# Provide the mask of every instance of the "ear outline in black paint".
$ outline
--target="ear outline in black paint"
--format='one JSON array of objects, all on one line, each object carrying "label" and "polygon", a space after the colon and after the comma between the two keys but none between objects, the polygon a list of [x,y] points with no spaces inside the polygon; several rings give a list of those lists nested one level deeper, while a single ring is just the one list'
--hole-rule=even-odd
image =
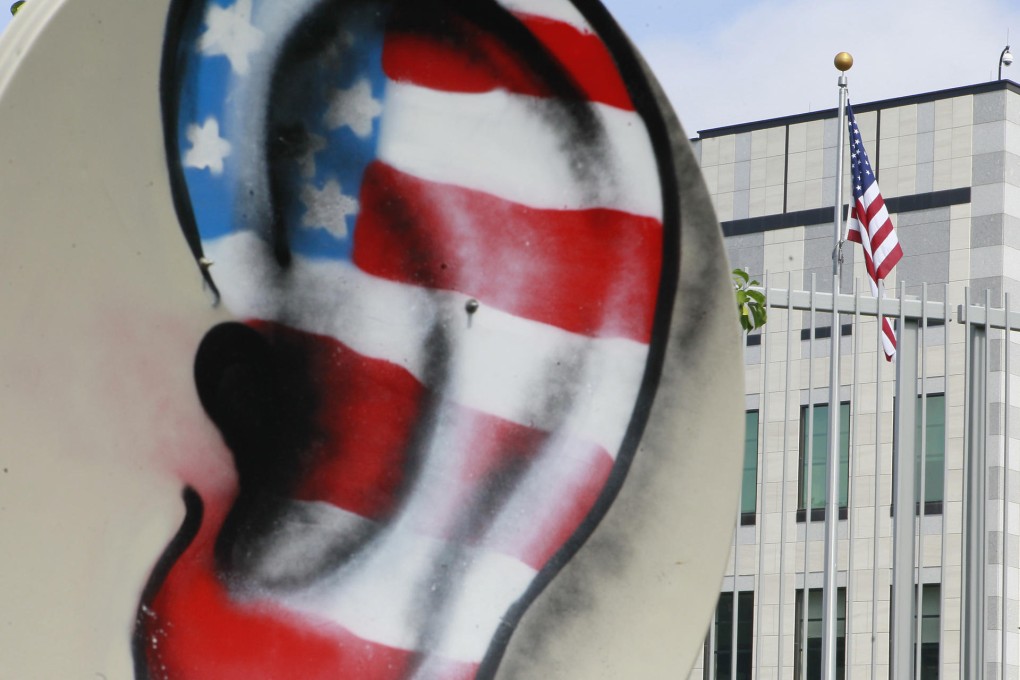
[{"label": "ear outline in black paint", "polygon": [[152,570],[141,595],[137,611],[131,645],[135,680],[150,680],[148,651],[151,644],[150,640],[149,621],[152,611],[151,606],[172,568],[193,542],[200,530],[204,514],[204,503],[194,488],[187,486],[182,492],[182,498],[185,508],[185,516],[178,531],[161,555],[156,565]]},{"label": "ear outline in black paint", "polygon": [[[613,57],[637,112],[646,125],[651,141],[660,183],[663,213],[663,248],[658,291],[647,361],[638,396],[612,471],[594,506],[581,524],[538,573],[524,595],[506,614],[478,670],[476,678],[487,679],[494,676],[514,632],[527,610],[594,532],[621,490],[640,443],[657,389],[665,359],[680,271],[680,191],[673,155],[670,127],[640,59],[633,46],[599,0],[569,0],[589,23]],[[207,267],[202,265],[204,254],[180,159],[177,132],[177,86],[182,48],[180,40],[191,3],[200,0],[171,0],[167,21],[160,77],[160,87],[165,147],[174,205],[183,234],[199,266],[202,277],[218,298],[219,292]],[[190,487],[184,491],[188,513],[180,532],[161,557],[143,594],[139,617],[198,530],[202,515],[202,506],[197,494]],[[137,678],[147,678],[140,671],[145,665],[143,628],[140,617],[133,641]],[[448,5],[464,5],[463,0],[448,0]],[[495,0],[480,0],[493,5]]]}]

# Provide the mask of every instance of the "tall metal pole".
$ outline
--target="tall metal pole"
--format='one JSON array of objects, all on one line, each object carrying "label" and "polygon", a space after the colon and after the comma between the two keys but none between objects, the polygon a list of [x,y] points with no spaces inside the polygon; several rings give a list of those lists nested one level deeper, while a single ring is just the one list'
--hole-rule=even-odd
[{"label": "tall metal pole", "polygon": [[840,319],[837,302],[840,289],[843,235],[843,168],[846,128],[847,82],[846,72],[853,64],[852,56],[845,52],[837,55],[833,62],[839,71],[838,145],[836,177],[833,264],[833,304],[830,353],[828,447],[824,554],[822,676],[827,680],[835,680],[837,665],[837,628],[838,605],[836,577],[837,565],[836,561],[840,471],[840,408],[839,393],[840,371]]}]

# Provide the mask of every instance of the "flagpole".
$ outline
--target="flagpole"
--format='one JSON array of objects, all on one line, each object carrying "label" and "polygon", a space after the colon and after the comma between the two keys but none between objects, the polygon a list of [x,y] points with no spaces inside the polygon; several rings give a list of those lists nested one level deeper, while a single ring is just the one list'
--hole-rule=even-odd
[{"label": "flagpole", "polygon": [[838,593],[836,580],[837,564],[836,560],[840,472],[840,403],[839,399],[841,326],[838,308],[842,260],[843,230],[843,173],[846,131],[847,81],[846,71],[852,67],[853,59],[849,53],[841,52],[834,58],[834,64],[839,71],[838,146],[836,173],[833,266],[833,301],[830,354],[828,450],[824,548],[822,678],[836,680],[837,659]]}]

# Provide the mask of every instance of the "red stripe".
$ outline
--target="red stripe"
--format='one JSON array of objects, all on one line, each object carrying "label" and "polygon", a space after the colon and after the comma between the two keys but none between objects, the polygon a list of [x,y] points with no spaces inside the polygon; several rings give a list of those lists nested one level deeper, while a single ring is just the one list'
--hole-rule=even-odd
[{"label": "red stripe", "polygon": [[613,57],[598,36],[583,32],[573,26],[544,18],[521,15],[522,21],[535,36],[564,66],[590,101],[603,103],[627,110],[634,110],[634,106]]},{"label": "red stripe", "polygon": [[877,253],[886,239],[889,237],[893,230],[893,227],[890,219],[886,218],[884,222],[875,229],[871,231],[871,237],[870,241],[872,253]]},{"label": "red stripe", "polygon": [[896,345],[896,336],[891,322],[888,317],[883,317],[883,332],[886,337],[890,340],[894,348]]},{"label": "red stripe", "polygon": [[876,280],[884,279],[901,259],[903,255],[901,247],[897,242],[895,247],[888,253],[875,273]]},{"label": "red stripe", "polygon": [[308,446],[296,475],[297,485],[292,491],[296,499],[326,501],[366,518],[379,519],[391,513],[399,501],[414,430],[426,406],[427,394],[422,385],[403,368],[388,362],[360,356],[332,338],[305,333],[271,322],[253,322],[254,326],[269,340],[277,355],[301,357],[296,380],[311,381],[315,407],[308,424],[315,431],[307,433]]},{"label": "red stripe", "polygon": [[[436,434],[435,422],[443,422],[443,477],[430,476],[429,483],[443,486],[436,505],[427,516],[416,518],[416,528],[426,535],[487,547],[539,568],[581,524],[601,492],[614,464],[610,454],[595,444],[537,430],[459,405],[447,404],[441,413],[434,410],[439,401],[402,367],[361,356],[333,338],[301,332],[278,324],[258,322],[252,324],[269,339],[276,352],[286,356],[301,355],[305,372],[313,377],[315,409],[311,419],[310,449],[299,467],[293,499],[325,502],[369,519],[383,521],[399,506],[413,480],[405,478],[411,468],[422,464],[422,452]],[[506,533],[490,534],[486,525],[467,537],[463,532],[465,517],[497,517],[508,494],[526,482],[532,465],[543,465],[541,486],[528,495],[531,515],[542,519],[527,522]]]},{"label": "red stripe", "polygon": [[574,97],[575,93],[554,90],[558,84],[541,70],[545,63],[534,58],[541,55],[534,48],[542,49],[563,68],[568,79],[589,101],[602,103],[628,110],[634,110],[628,91],[610,53],[598,37],[561,22],[539,17],[524,15],[517,16],[533,39],[512,44],[507,36],[497,35],[454,13],[440,16],[412,8],[406,8],[396,13],[387,29],[382,61],[384,73],[392,80],[450,92],[473,93],[502,89],[513,93],[545,97],[558,96]]},{"label": "red stripe", "polygon": [[[288,611],[267,599],[234,600],[215,573],[212,551],[216,530],[224,512],[206,499],[208,516],[196,541],[175,564],[148,611],[142,615],[142,627],[146,635],[145,653],[151,677],[168,680],[251,680],[255,678],[300,678],[304,680],[335,680],[339,678],[363,678],[367,680],[397,680],[408,677],[423,655],[364,640],[334,624],[312,620]],[[442,680],[467,680],[476,676],[477,664],[443,661],[443,670],[435,675]]]},{"label": "red stripe", "polygon": [[871,253],[867,247],[863,247],[862,250],[865,261],[865,269],[871,279],[876,282],[879,281],[877,280]]},{"label": "red stripe", "polygon": [[886,239],[893,233],[893,225],[887,213],[883,222],[878,221],[881,217],[875,219],[870,228],[869,233],[871,236],[870,241],[873,254],[877,253]]},{"label": "red stripe", "polygon": [[892,327],[892,325],[889,319],[883,316],[883,333],[890,342],[893,349],[893,355],[884,351],[887,361],[891,361],[896,349],[897,345],[895,333]]},{"label": "red stripe", "polygon": [[857,217],[857,209],[856,204],[851,206],[848,221],[848,231],[847,240],[858,243],[862,243],[861,232],[862,227]]},{"label": "red stripe", "polygon": [[869,232],[871,232],[871,225],[876,215],[878,215],[885,204],[881,194],[878,194],[870,203],[865,206],[865,214],[866,218],[864,221],[869,227]]},{"label": "red stripe", "polygon": [[368,167],[361,190],[359,215],[354,237],[353,260],[364,271],[386,279],[419,286],[461,292],[499,310],[591,337],[622,337],[646,343],[650,341],[661,262],[662,231],[659,221],[609,209],[565,211],[535,209],[476,191],[420,180],[377,162]]},{"label": "red stripe", "polygon": [[[869,276],[873,281],[877,281],[872,255],[871,233],[867,230],[867,226],[858,222],[859,228],[857,232],[850,232],[849,239],[861,243],[865,261],[865,267]],[[866,210],[861,199],[857,199],[853,209],[856,215],[864,214]],[[867,243],[865,243],[863,232],[867,232]],[[857,238],[852,238],[855,234]]]}]

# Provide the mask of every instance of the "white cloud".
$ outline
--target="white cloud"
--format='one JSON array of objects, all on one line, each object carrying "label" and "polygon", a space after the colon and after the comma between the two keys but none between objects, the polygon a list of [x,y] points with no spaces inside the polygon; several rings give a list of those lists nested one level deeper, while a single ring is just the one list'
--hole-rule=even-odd
[{"label": "white cloud", "polygon": [[[967,4],[953,0],[902,0],[892,4],[877,0],[861,0],[850,4],[818,0],[772,0],[744,6],[726,21],[715,15],[704,33],[685,23],[684,13],[646,2],[646,9],[659,17],[639,17],[626,9],[619,17],[664,86],[690,137],[703,129],[834,107],[837,103],[837,72],[832,64],[833,55],[845,49],[855,56],[855,66],[849,73],[851,99],[859,103],[984,82],[995,76],[998,55],[1005,43],[1008,26],[1015,26],[1020,52],[1020,7],[1008,7],[994,0],[973,0]],[[1020,61],[1002,75],[1020,81]]]}]

